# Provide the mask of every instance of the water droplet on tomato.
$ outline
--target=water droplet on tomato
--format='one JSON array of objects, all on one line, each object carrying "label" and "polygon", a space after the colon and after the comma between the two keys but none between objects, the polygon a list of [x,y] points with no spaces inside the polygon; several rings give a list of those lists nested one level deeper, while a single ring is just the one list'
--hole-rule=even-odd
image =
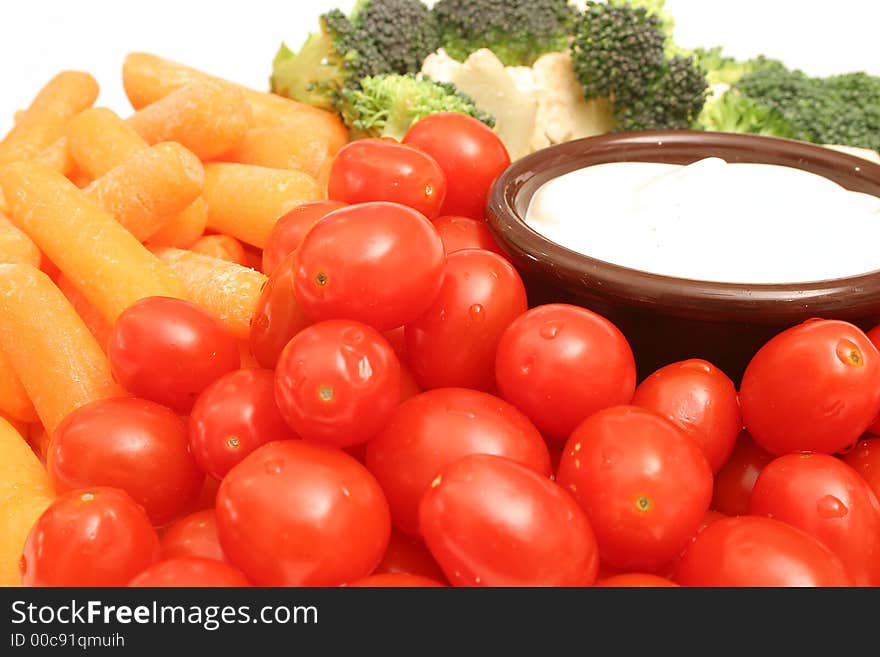
[{"label": "water droplet on tomato", "polygon": [[555,338],[561,330],[563,326],[563,322],[557,321],[549,321],[542,326],[539,332],[540,336],[545,339],[551,340]]},{"label": "water droplet on tomato", "polygon": [[524,375],[528,375],[534,365],[535,361],[535,356],[528,356],[523,362],[520,367],[521,373]]},{"label": "water droplet on tomato", "polygon": [[470,319],[474,322],[482,322],[485,316],[484,307],[480,304],[474,304],[470,306],[468,311]]},{"label": "water droplet on tomato", "polygon": [[820,517],[826,519],[837,518],[841,518],[846,516],[848,512],[847,506],[838,498],[832,495],[826,495],[817,502],[817,510]]}]

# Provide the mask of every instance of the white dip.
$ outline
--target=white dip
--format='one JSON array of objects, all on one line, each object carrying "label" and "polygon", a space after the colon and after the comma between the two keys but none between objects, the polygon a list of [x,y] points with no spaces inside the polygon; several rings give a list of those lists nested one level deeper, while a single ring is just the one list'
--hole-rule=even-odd
[{"label": "white dip", "polygon": [[708,158],[687,166],[636,162],[610,163],[586,167],[552,179],[537,190],[527,211],[526,224],[556,243],[602,261],[652,273],[708,281],[762,284],[795,283],[846,277],[880,269],[880,197],[850,191],[821,176],[786,166],[726,162],[717,158]]}]

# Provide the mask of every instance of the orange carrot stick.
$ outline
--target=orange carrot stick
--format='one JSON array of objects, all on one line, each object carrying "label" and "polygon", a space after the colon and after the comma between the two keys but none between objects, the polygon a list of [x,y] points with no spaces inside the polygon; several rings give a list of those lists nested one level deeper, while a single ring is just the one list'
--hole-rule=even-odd
[{"label": "orange carrot stick", "polygon": [[163,141],[175,141],[181,143],[203,159],[211,159],[219,156],[237,146],[244,137],[251,123],[251,110],[241,90],[236,86],[226,82],[205,80],[194,82],[175,91],[132,115],[126,123],[151,145]]},{"label": "orange carrot stick", "polygon": [[34,242],[7,217],[0,212],[0,263],[23,263],[39,267],[41,262],[41,252]]},{"label": "orange carrot stick", "polygon": [[241,265],[246,267],[246,253],[242,244],[234,238],[227,235],[219,234],[202,236],[190,249],[191,251]]},{"label": "orange carrot stick", "polygon": [[140,241],[148,239],[177,214],[185,209],[201,194],[204,180],[204,169],[199,159],[189,150],[177,143],[165,142],[137,152],[122,163],[106,173],[85,189],[86,196],[100,204]]},{"label": "orange carrot stick", "polygon": [[66,276],[59,274],[55,283],[68,300],[94,337],[102,350],[106,351],[112,327],[89,300],[76,288]]},{"label": "orange carrot stick", "polygon": [[8,199],[12,199],[11,218],[109,321],[114,323],[119,314],[139,299],[150,296],[183,297],[183,287],[170,271],[106,211],[88,198],[61,174],[31,162],[15,162],[0,171],[0,184]]},{"label": "orange carrot stick", "polygon": [[19,567],[23,546],[33,525],[46,508],[51,504],[53,497],[46,470],[23,437],[11,424],[0,418],[0,586],[7,587],[20,586],[21,578]]},{"label": "orange carrot stick", "polygon": [[212,163],[205,166],[205,179],[204,196],[208,206],[208,227],[258,247],[264,247],[270,231],[278,219],[289,210],[305,202],[322,199],[324,195],[316,180],[303,172],[232,163]]},{"label": "orange carrot stick", "polygon": [[85,110],[70,121],[66,129],[71,157],[79,168],[92,179],[96,179],[127,160],[140,151],[145,149],[150,145],[130,125],[110,109],[102,107]]},{"label": "orange carrot stick", "polygon": [[0,412],[14,419],[25,422],[33,422],[37,420],[37,413],[26,391],[14,369],[11,360],[6,356],[4,351],[0,347]]},{"label": "orange carrot stick", "polygon": [[126,394],[112,379],[107,358],[82,320],[62,293],[44,273],[28,265],[0,265],[0,344],[33,403],[38,416],[50,435],[65,416],[80,406],[95,400]]},{"label": "orange carrot stick", "polygon": [[68,140],[66,136],[61,136],[44,149],[34,157],[35,161],[51,168],[66,176],[74,170],[75,164],[70,154]]},{"label": "orange carrot stick", "polygon": [[219,259],[189,251],[170,248],[159,248],[154,252],[179,278],[186,288],[189,300],[201,306],[219,320],[238,338],[244,340],[249,337],[250,325],[262,287],[268,281],[266,276],[252,269]]},{"label": "orange carrot stick", "polygon": [[207,204],[201,195],[192,204],[172,218],[147,241],[148,246],[153,247],[165,246],[186,249],[192,246],[204,233],[207,222]]},{"label": "orange carrot stick", "polygon": [[[131,104],[137,110],[155,102],[182,87],[196,80],[216,80],[221,79],[207,73],[149,53],[136,52],[128,54],[123,64],[123,86]],[[253,117],[253,125],[263,127],[283,124],[292,114],[303,113],[311,115],[315,120],[335,125],[338,130],[346,131],[340,119],[333,113],[271,93],[260,91],[237,85],[241,89],[250,105]]]},{"label": "orange carrot stick", "polygon": [[15,125],[0,143],[0,164],[15,160],[32,158],[48,147],[63,134],[66,123],[74,116],[93,104],[98,95],[98,84],[92,76],[86,73],[75,71],[65,71],[56,75],[42,88],[28,108],[18,116]]}]

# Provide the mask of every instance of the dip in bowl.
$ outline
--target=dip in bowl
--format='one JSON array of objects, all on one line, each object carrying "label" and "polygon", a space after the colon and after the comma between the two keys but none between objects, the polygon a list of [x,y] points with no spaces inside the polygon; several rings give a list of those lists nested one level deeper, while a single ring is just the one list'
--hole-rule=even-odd
[{"label": "dip in bowl", "polygon": [[[696,356],[714,362],[738,382],[749,359],[765,341],[780,331],[812,317],[842,318],[867,329],[880,322],[880,248],[875,263],[870,252],[880,228],[869,221],[880,193],[880,164],[819,146],[768,137],[690,131],[617,133],[553,146],[516,161],[496,181],[487,207],[489,226],[522,274],[532,305],[562,301],[593,309],[617,324],[631,343],[642,378],[662,365]],[[587,176],[568,185],[569,193],[547,198],[547,190],[562,182],[566,173],[613,163],[696,164],[693,175],[678,167],[656,168],[642,180],[622,179],[617,197],[611,166],[602,176]],[[553,227],[565,207],[565,222],[592,223],[593,234],[582,226]],[[770,171],[794,185],[760,184]],[[544,207],[544,217],[528,216],[533,200]],[[806,197],[788,200],[770,195],[776,190]],[[703,223],[687,225],[681,217],[692,221],[705,205]],[[738,215],[731,208],[751,211],[737,226],[732,226]],[[728,166],[747,163],[775,166],[769,169]],[[800,217],[786,208],[814,208]],[[752,190],[745,185],[750,177],[759,182]],[[843,196],[824,196],[820,187]]]}]

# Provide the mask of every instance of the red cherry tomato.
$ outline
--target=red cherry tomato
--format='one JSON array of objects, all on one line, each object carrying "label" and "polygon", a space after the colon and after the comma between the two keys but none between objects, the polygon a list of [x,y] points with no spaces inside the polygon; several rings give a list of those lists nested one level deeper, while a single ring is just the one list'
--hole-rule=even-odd
[{"label": "red cherry tomato", "polygon": [[84,587],[125,586],[134,576],[159,558],[159,539],[143,509],[122,490],[112,488],[95,487],[67,492],[59,496],[38,519],[26,539],[20,564],[23,586]]},{"label": "red cherry tomato", "polygon": [[646,588],[669,587],[677,587],[679,585],[664,577],[647,573],[626,573],[608,577],[597,582],[594,586],[601,587],[633,587]]},{"label": "red cherry tomato", "polygon": [[409,368],[401,363],[400,370],[400,403],[419,394],[423,391],[416,381],[414,376]]},{"label": "red cherry tomato", "polygon": [[672,562],[659,571],[663,575],[667,575],[673,577],[680,559],[683,555],[689,545],[695,540],[697,536],[709,526],[715,522],[729,516],[727,516],[714,510],[710,510],[704,515],[703,519],[695,532],[681,552]]},{"label": "red cherry tomato", "polygon": [[110,337],[108,351],[113,377],[134,395],[168,406],[181,413],[188,413],[200,392],[218,378],[240,366],[240,355],[236,338],[199,306],[183,300],[161,297],[148,297],[136,302],[122,313],[117,320]]},{"label": "red cherry tomato", "polygon": [[147,568],[130,581],[128,587],[249,587],[250,584],[245,576],[237,569],[225,562],[199,557],[177,557],[160,561]]},{"label": "red cherry tomato", "polygon": [[719,369],[705,360],[693,359],[670,364],[656,371],[639,384],[632,399],[632,404],[653,410],[667,417],[682,428],[701,448],[713,472],[717,472],[730,456],[743,425],[736,388],[730,378]]},{"label": "red cherry tomato", "polygon": [[269,443],[259,448],[231,470],[221,484],[217,499],[217,524],[221,545],[230,562],[243,571],[250,581],[259,586],[335,586],[369,575],[380,561],[388,544],[390,529],[388,505],[377,482],[364,466],[340,450],[296,440]]},{"label": "red cherry tomato", "polygon": [[93,402],[74,411],[59,425],[50,444],[47,459],[48,470],[53,487],[59,491],[96,486],[104,486],[122,489],[143,507],[154,525],[162,526],[192,509],[200,493],[204,479],[189,448],[186,425],[174,412],[158,404],[135,398],[112,398]]},{"label": "red cherry tomato", "polygon": [[444,172],[448,185],[445,201],[440,208],[440,215],[461,215],[478,219],[483,218],[489,191],[494,181],[510,163],[510,157],[502,141],[488,126],[474,118],[458,113],[436,113],[422,119],[413,125],[403,139],[403,143],[413,146],[431,155]]},{"label": "red cherry tomato", "polygon": [[249,342],[250,349],[257,363],[263,368],[274,369],[283,349],[292,337],[312,323],[295,297],[293,290],[293,272],[296,266],[296,253],[291,253],[280,263],[269,277],[258,299],[250,325]]},{"label": "red cherry tomato", "polygon": [[221,480],[230,469],[258,447],[268,442],[296,437],[282,416],[276,403],[274,387],[275,375],[271,370],[259,369],[242,369],[230,373],[217,380],[200,395],[192,410],[189,420],[189,442],[196,461],[203,471]]},{"label": "red cherry tomato", "polygon": [[182,518],[169,527],[163,534],[161,538],[162,559],[182,557],[199,557],[221,561],[227,561],[220,545],[217,530],[215,510],[211,508],[198,511]]},{"label": "red cherry tomato", "polygon": [[844,462],[856,470],[871,488],[875,495],[880,499],[880,438],[869,438],[859,442],[854,449],[843,457]]},{"label": "red cherry tomato", "polygon": [[396,528],[392,528],[388,546],[381,562],[374,571],[373,575],[388,573],[393,574],[398,573],[418,576],[445,583],[445,576],[423,542],[419,539],[405,535]]},{"label": "red cherry tomato", "polygon": [[857,586],[880,586],[880,504],[868,485],[853,469],[837,458],[821,454],[796,454],[777,458],[764,468],[758,478],[751,496],[750,513],[775,518],[809,533],[820,541],[840,558]]},{"label": "red cherry tomato", "polygon": [[390,201],[411,207],[430,219],[436,218],[447,194],[446,176],[438,163],[426,152],[391,140],[377,139],[362,139],[351,142],[338,151],[330,169],[328,183],[328,199],[351,204],[373,201]]},{"label": "red cherry tomato", "polygon": [[520,276],[509,262],[496,254],[483,250],[475,249],[457,252],[449,256],[441,289],[433,304],[423,315],[406,326],[407,352],[410,366],[420,386],[427,389],[445,387],[465,387],[489,391],[495,388],[494,368],[497,346],[503,332],[511,322],[528,309],[526,292]]},{"label": "red cherry tomato", "polygon": [[712,473],[700,449],[679,427],[655,412],[632,406],[618,406],[601,411],[591,416],[574,431],[566,444],[556,481],[571,492],[585,510],[596,535],[603,561],[623,570],[654,572],[675,558],[694,534],[709,507],[712,491]]},{"label": "red cherry tomato", "polygon": [[501,395],[525,413],[545,435],[561,442],[586,418],[603,408],[630,403],[636,384],[636,370],[633,354],[623,334],[608,320],[586,309],[562,304],[537,306],[521,316],[506,329],[499,343],[495,368],[496,378]]},{"label": "red cherry tomato", "polygon": [[442,468],[467,455],[477,453],[495,454],[519,462],[544,476],[551,474],[549,454],[545,443],[533,425],[511,405],[491,395],[473,390],[449,388],[433,390],[414,397],[398,406],[383,431],[367,443],[366,465],[378,480],[388,500],[395,525],[408,535],[418,535],[418,509],[421,498],[431,482]]},{"label": "red cherry tomato", "polygon": [[288,423],[303,439],[340,447],[347,447],[367,441],[383,427],[400,400],[400,365],[390,345],[376,330],[358,322],[343,320],[328,320],[306,328],[295,336],[284,349],[276,369],[275,394],[281,413]]},{"label": "red cherry tomato", "polygon": [[375,202],[351,206],[336,211],[314,227],[306,236],[297,252],[297,264],[294,270],[294,293],[306,313],[315,320],[334,319],[350,319],[363,322],[383,332],[410,322],[425,312],[434,301],[442,284],[445,262],[442,241],[429,221],[413,209],[394,203]]},{"label": "red cherry tomato", "polygon": [[722,468],[716,473],[713,493],[712,508],[726,515],[735,516],[748,514],[750,496],[755,483],[761,471],[774,457],[752,440],[747,431],[741,431],[731,455]]},{"label": "red cherry tomato", "polygon": [[674,580],[683,586],[724,587],[773,587],[852,586],[852,581],[839,558],[812,536],[781,521],[757,516],[741,516],[717,521],[700,533],[681,558]]},{"label": "red cherry tomato", "polygon": [[503,257],[507,257],[492,235],[485,220],[461,216],[446,215],[436,218],[433,223],[441,238],[447,255],[466,249],[482,249],[494,252]]},{"label": "red cherry tomato", "polygon": [[421,534],[451,583],[456,586],[588,586],[594,583],[598,569],[598,553],[595,537],[586,516],[572,497],[551,480],[518,463],[505,458],[486,454],[473,454],[457,461],[443,469],[430,485],[421,502],[419,513]]},{"label": "red cherry tomato", "polygon": [[811,320],[780,333],[761,348],[747,366],[741,385],[740,396],[745,427],[759,445],[776,455],[798,452],[835,453],[855,443],[876,417],[880,408],[880,353],[860,329],[842,320]]},{"label": "red cherry tomato", "polygon": [[267,275],[271,275],[282,261],[289,255],[294,252],[310,229],[332,211],[345,207],[345,203],[332,200],[321,200],[304,203],[296,207],[278,219],[270,232],[265,246],[262,253],[262,271]]},{"label": "red cherry tomato", "polygon": [[356,580],[347,585],[351,587],[443,587],[446,585],[439,581],[420,576],[403,573],[385,573],[381,574],[376,574]]}]

